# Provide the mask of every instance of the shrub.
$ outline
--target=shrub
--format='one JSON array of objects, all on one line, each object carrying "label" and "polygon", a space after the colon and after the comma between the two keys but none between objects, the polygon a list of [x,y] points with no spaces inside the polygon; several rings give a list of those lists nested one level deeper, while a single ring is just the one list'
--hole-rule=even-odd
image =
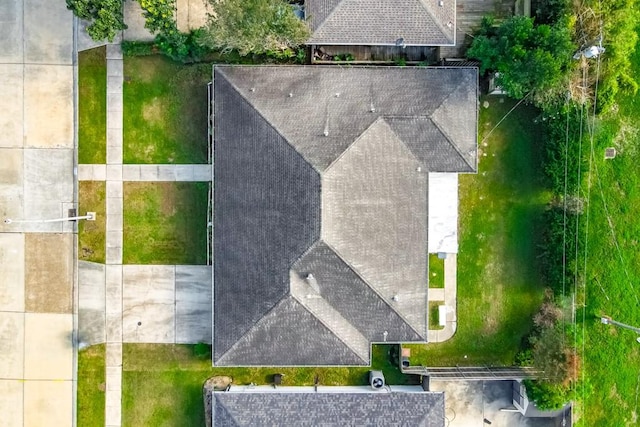
[{"label": "shrub", "polygon": [[205,343],[200,342],[200,343],[195,344],[193,348],[193,353],[195,357],[202,359],[206,359],[211,357],[211,346]]},{"label": "shrub", "polygon": [[101,41],[106,39],[111,43],[118,32],[127,28],[124,22],[123,13],[123,0],[66,0],[67,9],[72,10],[75,15],[90,22],[90,24],[87,28],[87,32],[92,39],[96,41]]},{"label": "shrub", "polygon": [[126,40],[121,43],[122,52],[126,56],[147,56],[155,54],[157,49],[154,44],[155,43],[150,42],[130,41]]}]

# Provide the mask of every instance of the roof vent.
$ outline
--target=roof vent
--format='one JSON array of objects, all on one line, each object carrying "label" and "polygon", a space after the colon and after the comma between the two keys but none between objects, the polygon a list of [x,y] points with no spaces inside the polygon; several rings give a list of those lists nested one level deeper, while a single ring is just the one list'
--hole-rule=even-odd
[{"label": "roof vent", "polygon": [[369,382],[372,388],[378,390],[383,388],[385,384],[384,374],[380,371],[369,371]]},{"label": "roof vent", "polygon": [[336,98],[340,97],[340,93],[338,92],[336,92],[335,95]]},{"label": "roof vent", "polygon": [[453,22],[452,21],[448,21],[448,23],[446,24],[448,28],[451,28],[453,26]]},{"label": "roof vent", "polygon": [[326,138],[329,134],[328,130],[326,128],[323,133],[323,134]]},{"label": "roof vent", "polygon": [[392,297],[392,300],[397,302],[398,300],[399,302],[399,296],[400,295],[396,294]]},{"label": "roof vent", "polygon": [[442,6],[443,8],[444,2],[443,0],[439,0],[438,3],[438,4],[441,8]]},{"label": "roof vent", "polygon": [[288,97],[292,98],[293,97],[293,93],[289,93],[288,96]]},{"label": "roof vent", "polygon": [[250,90],[251,92],[255,92],[256,88],[255,90],[255,87],[251,87]]},{"label": "roof vent", "polygon": [[371,103],[370,108],[369,112],[370,111],[372,113],[374,113],[376,110],[373,104],[374,103]]}]

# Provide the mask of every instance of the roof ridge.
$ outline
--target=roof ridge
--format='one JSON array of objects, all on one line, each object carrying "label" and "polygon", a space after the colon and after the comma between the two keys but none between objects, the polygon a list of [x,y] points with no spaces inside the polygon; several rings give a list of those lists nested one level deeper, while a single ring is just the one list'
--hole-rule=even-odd
[{"label": "roof ridge", "polygon": [[[213,366],[221,366],[219,362],[227,355],[232,352],[235,347],[239,345],[243,338],[244,338],[264,321],[265,317],[269,315],[289,297],[292,295],[290,293],[284,295],[281,299],[262,315],[258,321],[235,341],[231,347],[220,356],[217,360],[218,364]],[[215,338],[212,345],[213,347],[212,349],[215,353]]]},{"label": "roof ridge", "polygon": [[223,71],[224,68],[233,68],[232,66],[224,65],[222,67],[218,66],[214,66],[224,77],[226,82],[232,87],[233,87],[236,92],[257,114],[266,123],[307,163],[322,177],[322,172],[308,159],[292,144],[267,117],[250,101],[234,83]]},{"label": "roof ridge", "polygon": [[[429,15],[433,20],[434,23],[438,28],[444,37],[451,42],[455,43],[456,30],[454,26],[453,33],[453,39],[449,39],[448,31],[444,27],[434,15],[431,10],[431,9],[424,0],[417,0],[418,2]],[[455,11],[455,5],[453,10]],[[454,16],[456,16],[455,12]]]},{"label": "roof ridge", "polygon": [[341,336],[342,334],[337,332],[334,328],[331,327],[325,319],[314,312],[311,308],[301,301],[301,297],[298,297],[295,293],[291,293],[291,297],[296,301],[315,318],[330,331],[333,335],[362,360],[370,363],[371,355],[370,357],[371,344],[367,337],[366,337],[336,309],[325,299],[320,295],[320,299],[343,319],[347,326],[356,331],[362,341],[366,342],[366,355],[362,354],[361,350],[355,348]]},{"label": "roof ridge", "polygon": [[426,338],[424,334],[416,330],[413,324],[409,322],[405,316],[394,308],[366,279],[359,273],[357,269],[342,256],[339,251],[330,244],[323,239],[320,239],[330,250],[334,252],[339,259],[363,281],[375,295],[379,297],[381,301],[382,301],[408,325],[410,329],[414,331],[418,336]]},{"label": "roof ridge", "polygon": [[315,30],[312,30],[312,33],[310,38],[313,38],[313,34],[318,33],[332,17],[336,12],[337,10],[341,8],[342,5],[349,1],[350,0],[341,0],[331,11],[318,26]]},{"label": "roof ridge", "polygon": [[465,164],[471,168],[471,170],[475,170],[474,165],[471,165],[459,148],[451,139],[451,137],[445,132],[437,121],[433,117],[453,95],[457,91],[463,86],[463,83],[459,83],[454,90],[449,92],[442,100],[438,106],[434,109],[429,118],[436,127],[445,137],[456,151],[460,155],[463,160]]},{"label": "roof ridge", "polygon": [[[242,426],[238,421],[234,415],[224,403],[224,402],[220,400],[216,397],[214,396],[221,396],[221,394],[213,392],[212,394],[215,401],[221,404],[222,407],[229,416],[234,423],[233,427],[242,427]],[[215,412],[215,409],[216,405],[212,403],[212,412]],[[212,414],[212,419],[215,420],[215,414]]]},{"label": "roof ridge", "polygon": [[375,124],[381,120],[384,121],[383,116],[378,116],[375,120],[360,133],[349,145],[349,146],[344,149],[342,153],[333,160],[324,170],[321,174],[321,177],[335,165],[345,155]]},{"label": "roof ridge", "polygon": [[405,141],[395,132],[393,128],[390,124],[386,119],[388,117],[398,117],[402,118],[405,117],[413,119],[430,119],[426,116],[383,116],[383,120],[390,130],[396,137],[405,147],[409,152],[416,162],[420,164],[424,167],[428,169],[424,162],[418,158],[413,151]]}]

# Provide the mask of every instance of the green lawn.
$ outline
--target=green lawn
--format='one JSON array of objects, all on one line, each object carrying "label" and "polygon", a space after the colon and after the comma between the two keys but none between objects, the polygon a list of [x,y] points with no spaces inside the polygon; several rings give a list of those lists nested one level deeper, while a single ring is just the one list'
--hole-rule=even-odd
[{"label": "green lawn", "polygon": [[[126,344],[123,348],[123,425],[184,426],[204,426],[204,408],[202,396],[202,385],[207,378],[216,375],[232,376],[234,384],[270,384],[273,373],[284,373],[283,385],[313,385],[316,375],[321,385],[365,385],[368,380],[368,367],[350,368],[211,368],[210,357],[200,358],[194,356],[194,346],[174,345]],[[373,369],[382,369],[388,384],[408,384],[418,378],[401,375],[397,367],[390,361],[389,354],[390,346],[373,346]]]},{"label": "green lawn", "polygon": [[124,264],[206,264],[206,230],[208,195],[208,183],[134,182],[125,182],[124,187],[124,227],[123,260]]},{"label": "green lawn", "polygon": [[[460,249],[457,260],[458,324],[455,336],[443,344],[407,345],[412,351],[412,364],[439,366],[500,364],[511,365],[532,325],[532,316],[539,308],[543,297],[544,287],[539,274],[536,255],[539,233],[538,224],[549,195],[540,181],[542,174],[540,145],[535,138],[539,130],[533,121],[538,112],[522,104],[501,124],[480,147],[481,153],[478,175],[465,175],[460,177]],[[480,141],[515,103],[506,99],[502,104],[497,97],[481,98],[491,103],[488,109],[482,108],[480,114]]]},{"label": "green lawn", "polygon": [[162,56],[147,56],[143,57],[124,57],[124,148],[123,157],[124,163],[149,163],[153,164],[174,163],[207,163],[207,82],[211,81],[211,64],[184,65],[170,60]]},{"label": "green lawn", "polygon": [[439,258],[437,254],[429,254],[429,288],[444,288],[444,260]]},{"label": "green lawn", "polygon": [[[640,309],[636,298],[640,296],[640,275],[637,267],[640,263],[639,237],[640,233],[640,179],[638,166],[640,162],[640,100],[637,96],[628,95],[617,98],[619,110],[605,118],[599,125],[594,154],[595,167],[592,167],[592,180],[586,276],[587,282],[585,321],[586,332],[584,349],[580,344],[578,350],[582,357],[583,369],[591,394],[585,392],[581,410],[583,417],[582,426],[630,426],[639,424],[638,402],[640,386],[640,345],[635,339],[639,336],[631,331],[601,324],[599,318],[603,313],[623,323],[640,327]],[[636,79],[640,74],[640,43],[632,57]],[[617,147],[618,155],[614,160],[604,160],[604,148],[609,146]],[[620,246],[623,262],[614,243]],[[613,238],[609,223],[614,227],[615,239]],[[578,387],[578,395],[582,397],[583,388]],[[578,319],[582,318],[583,311],[578,310]]]},{"label": "green lawn", "polygon": [[77,395],[77,425],[85,427],[103,427],[105,415],[105,344],[90,346],[78,352],[78,372]]},{"label": "green lawn", "polygon": [[104,46],[78,53],[78,89],[79,93],[78,108],[78,160],[80,164],[102,164],[106,162],[106,83],[107,79],[106,70],[106,50]]},{"label": "green lawn", "polygon": [[106,186],[105,182],[91,181],[80,181],[78,185],[79,187],[79,214],[84,215],[88,212],[96,212],[96,221],[78,221],[78,259],[81,260],[101,263],[105,263],[105,253],[106,249],[105,245],[106,231]]}]

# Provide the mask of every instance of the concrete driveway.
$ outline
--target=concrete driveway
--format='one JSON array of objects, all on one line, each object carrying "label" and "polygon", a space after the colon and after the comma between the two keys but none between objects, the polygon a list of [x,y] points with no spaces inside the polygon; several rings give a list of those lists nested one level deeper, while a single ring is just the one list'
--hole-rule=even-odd
[{"label": "concrete driveway", "polygon": [[[67,210],[73,206],[74,95],[73,90],[73,18],[63,1],[31,0],[6,0],[0,2],[0,93],[0,218],[10,218],[14,220],[59,218],[67,215]],[[0,424],[7,427],[22,426],[72,426],[74,418],[73,277],[73,244],[72,225],[59,223],[13,223],[8,225],[0,222]]]},{"label": "concrete driveway", "polygon": [[432,381],[430,385],[431,391],[445,391],[445,414],[447,427],[534,427],[560,427],[560,420],[545,418],[527,418],[516,412],[503,410],[513,410],[511,381]]}]

